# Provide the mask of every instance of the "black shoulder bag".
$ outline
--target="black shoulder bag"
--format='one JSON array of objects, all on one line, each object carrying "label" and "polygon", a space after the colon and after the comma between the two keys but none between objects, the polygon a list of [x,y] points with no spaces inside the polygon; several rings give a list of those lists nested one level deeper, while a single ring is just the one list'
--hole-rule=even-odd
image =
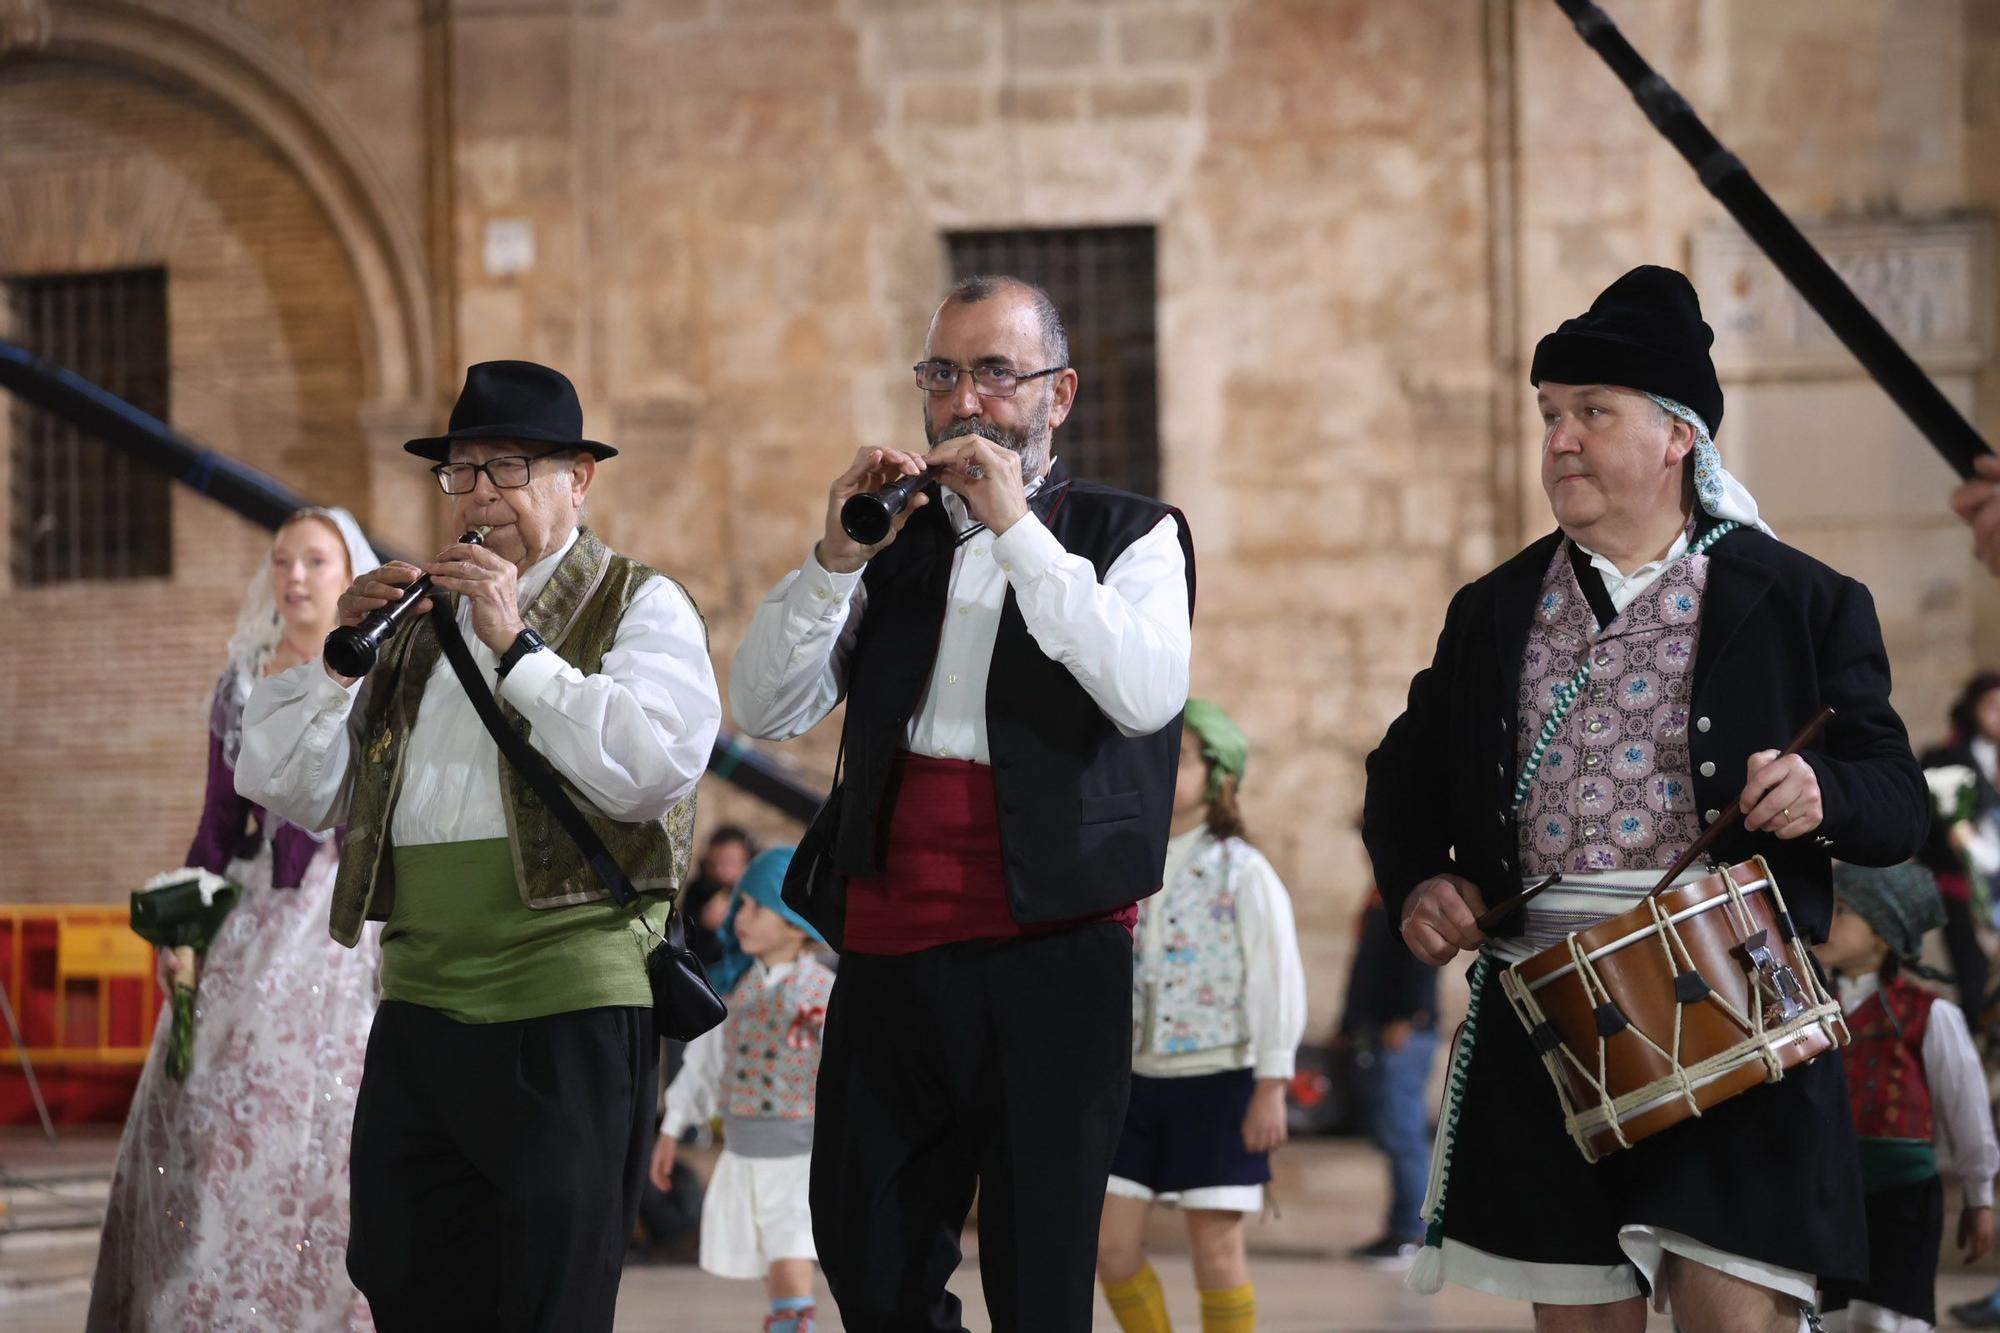
[{"label": "black shoulder bag", "polygon": [[722,1023],[727,1008],[714,991],[699,960],[686,946],[683,920],[677,900],[671,911],[668,933],[663,939],[644,918],[639,896],[624,871],[562,789],[547,760],[537,752],[507,722],[463,640],[453,612],[443,597],[436,599],[430,617],[445,655],[481,720],[508,761],[552,811],[608,893],[621,908],[632,910],[658,941],[645,962],[659,1037],[687,1042]]}]

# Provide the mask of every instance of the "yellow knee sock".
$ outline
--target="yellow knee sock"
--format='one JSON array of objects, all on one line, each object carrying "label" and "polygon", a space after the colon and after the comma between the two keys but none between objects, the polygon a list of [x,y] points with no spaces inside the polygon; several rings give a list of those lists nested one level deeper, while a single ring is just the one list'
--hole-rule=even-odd
[{"label": "yellow knee sock", "polygon": [[1173,1333],[1158,1275],[1149,1263],[1145,1263],[1131,1278],[1119,1283],[1107,1282],[1103,1284],[1107,1300],[1123,1333]]},{"label": "yellow knee sock", "polygon": [[1200,1292],[1203,1333],[1254,1333],[1256,1309],[1254,1284],[1247,1282],[1234,1288],[1217,1290],[1204,1290]]}]

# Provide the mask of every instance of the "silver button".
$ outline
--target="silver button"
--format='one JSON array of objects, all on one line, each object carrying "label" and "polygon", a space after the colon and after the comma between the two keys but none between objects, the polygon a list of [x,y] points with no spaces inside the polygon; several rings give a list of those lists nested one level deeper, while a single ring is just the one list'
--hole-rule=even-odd
[{"label": "silver button", "polygon": [[1604,730],[1604,725],[1601,720],[1594,720],[1588,724],[1588,731],[1593,734],[1600,733]]},{"label": "silver button", "polygon": [[1710,809],[1705,812],[1704,817],[1705,822],[1710,823],[1714,823],[1719,817],[1719,811],[1714,809]]},{"label": "silver button", "polygon": [[1584,827],[1583,832],[1584,836],[1588,838],[1594,838],[1598,836],[1601,828],[1595,824],[1589,824]]},{"label": "silver button", "polygon": [[1711,729],[1711,719],[1705,716],[1697,719],[1696,727],[1699,732],[1708,733]]},{"label": "silver button", "polygon": [[1496,764],[1496,775],[1503,779],[1506,777],[1506,769],[1504,764]]},{"label": "silver button", "polygon": [[1716,771],[1716,765],[1712,762],[1704,762],[1699,769],[1701,776],[1706,777],[1713,777]]},{"label": "silver button", "polygon": [[1508,821],[1508,815],[1504,812],[1499,812],[1497,815],[1498,822],[1504,827]]},{"label": "silver button", "polygon": [[1510,729],[1507,720],[1503,718],[1498,721],[1498,727],[1502,734],[1508,733]]},{"label": "silver button", "polygon": [[1594,768],[1600,766],[1603,757],[1597,753],[1593,752],[1586,755],[1585,763],[1587,767]]},{"label": "silver button", "polygon": [[1595,657],[1595,665],[1602,667],[1610,665],[1610,659],[1608,655],[1600,654]]}]

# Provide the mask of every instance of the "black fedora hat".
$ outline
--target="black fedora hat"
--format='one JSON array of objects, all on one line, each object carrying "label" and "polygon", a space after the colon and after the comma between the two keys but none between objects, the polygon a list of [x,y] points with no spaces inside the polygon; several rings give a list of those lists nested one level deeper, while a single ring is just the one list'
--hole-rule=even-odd
[{"label": "black fedora hat", "polygon": [[449,448],[455,440],[514,440],[579,448],[601,460],[618,454],[613,447],[582,437],[582,409],[573,383],[559,371],[529,361],[507,360],[476,363],[468,368],[465,383],[451,413],[448,431],[443,435],[410,440],[404,446],[407,452],[438,462],[449,461]]}]

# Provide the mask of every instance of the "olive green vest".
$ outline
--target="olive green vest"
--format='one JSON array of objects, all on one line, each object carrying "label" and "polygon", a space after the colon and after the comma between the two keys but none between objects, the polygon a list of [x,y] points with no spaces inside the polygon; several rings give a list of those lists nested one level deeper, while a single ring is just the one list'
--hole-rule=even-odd
[{"label": "olive green vest", "polygon": [[[330,934],[350,948],[357,942],[364,919],[387,920],[395,897],[390,825],[404,774],[405,750],[425,687],[442,653],[427,616],[406,623],[382,650],[382,661],[368,679],[353,764],[351,809],[331,909]],[[635,593],[658,572],[613,552],[586,526],[522,618],[556,653],[587,676],[598,672]],[[517,885],[528,908],[547,909],[597,901],[609,897],[553,814],[495,749]],[[658,821],[626,824],[602,817],[566,779],[561,785],[641,893],[671,894],[679,889],[688,868],[697,799],[692,791]],[[516,732],[528,737],[531,725],[502,699],[501,708]]]}]

